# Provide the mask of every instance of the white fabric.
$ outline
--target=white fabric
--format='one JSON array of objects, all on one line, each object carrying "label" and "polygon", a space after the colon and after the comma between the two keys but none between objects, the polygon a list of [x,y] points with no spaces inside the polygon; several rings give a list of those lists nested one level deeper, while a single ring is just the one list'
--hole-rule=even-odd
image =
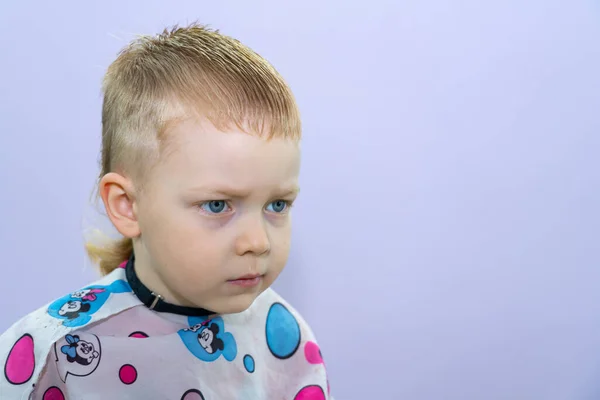
[{"label": "white fabric", "polygon": [[242,400],[263,399],[317,400],[330,399],[325,367],[317,344],[310,328],[297,312],[270,288],[260,295],[249,309],[241,313],[220,316],[209,321],[204,317],[191,317],[153,312],[140,302],[126,281],[124,269],[119,268],[109,275],[79,291],[70,294],[28,315],[14,325],[0,337],[0,365],[4,366],[4,374],[0,374],[0,400],[32,399],[36,400],[155,399],[192,400],[237,399]]}]

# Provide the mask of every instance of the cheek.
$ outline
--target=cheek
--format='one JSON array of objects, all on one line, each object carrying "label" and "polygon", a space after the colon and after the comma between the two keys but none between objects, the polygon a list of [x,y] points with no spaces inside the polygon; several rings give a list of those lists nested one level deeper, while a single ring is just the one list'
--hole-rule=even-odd
[{"label": "cheek", "polygon": [[194,259],[194,253],[198,259],[199,254],[211,255],[217,243],[215,232],[203,225],[199,215],[192,210],[180,206],[164,204],[164,208],[160,210],[156,207],[140,210],[144,215],[140,214],[140,226],[143,239],[153,257],[163,263],[171,263],[175,260],[183,261],[187,259]]},{"label": "cheek", "polygon": [[164,230],[161,240],[157,244],[164,244],[171,257],[174,257],[184,262],[187,260],[194,263],[211,264],[217,262],[228,255],[229,243],[228,237],[223,231],[210,229],[202,225],[200,221],[191,218],[186,221],[182,221],[178,224]]},{"label": "cheek", "polygon": [[291,231],[289,227],[279,228],[271,235],[271,267],[274,272],[279,272],[284,268],[289,256],[291,244]]},{"label": "cheek", "polygon": [[218,229],[205,221],[196,209],[192,207],[173,201],[170,202],[157,200],[150,208],[140,210],[140,227],[143,233],[153,237],[152,242],[156,242],[179,243],[187,245],[196,243],[200,240],[205,241],[213,236]]},{"label": "cheek", "polygon": [[289,252],[291,245],[291,225],[288,223],[284,225],[279,227],[274,230],[270,236],[271,242],[272,252],[278,257],[286,256]]},{"label": "cheek", "polygon": [[204,229],[192,221],[185,221],[177,226],[165,226],[162,233],[154,235],[152,242],[148,244],[148,248],[154,260],[161,266],[169,266],[163,271],[163,275],[182,289],[191,285],[196,289],[204,284],[209,285],[213,277],[217,277],[223,274],[228,274],[228,261],[232,255],[226,238],[219,232]]}]

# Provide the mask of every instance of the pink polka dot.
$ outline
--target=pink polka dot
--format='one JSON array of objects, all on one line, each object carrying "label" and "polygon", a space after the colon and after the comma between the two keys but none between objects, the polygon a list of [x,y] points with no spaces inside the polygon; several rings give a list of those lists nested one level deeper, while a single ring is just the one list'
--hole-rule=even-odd
[{"label": "pink polka dot", "polygon": [[300,390],[295,397],[294,400],[326,400],[325,394],[320,386],[314,385],[310,385],[312,386],[307,386]]},{"label": "pink polka dot", "polygon": [[305,356],[308,362],[312,364],[322,364],[323,362],[319,347],[316,343],[310,341],[306,343],[304,351],[305,352]]},{"label": "pink polka dot", "polygon": [[117,267],[120,268],[125,268],[127,264],[128,261],[124,261]]},{"label": "pink polka dot", "polygon": [[34,342],[32,336],[28,334],[25,334],[17,340],[10,351],[6,361],[4,370],[6,378],[11,384],[18,385],[25,383],[32,377],[35,367]]},{"label": "pink polka dot", "polygon": [[191,389],[187,391],[186,391],[181,398],[181,400],[204,400],[204,398],[202,394],[199,390],[195,389]]},{"label": "pink polka dot", "polygon": [[47,389],[43,396],[43,400],[65,400],[64,394],[62,392],[59,388],[53,386]]},{"label": "pink polka dot", "polygon": [[149,337],[146,333],[139,331],[137,331],[130,334],[129,337],[138,338],[147,338]]},{"label": "pink polka dot", "polygon": [[125,364],[120,368],[119,373],[119,377],[121,381],[125,384],[129,385],[135,382],[137,378],[137,370],[133,366],[129,364]]}]

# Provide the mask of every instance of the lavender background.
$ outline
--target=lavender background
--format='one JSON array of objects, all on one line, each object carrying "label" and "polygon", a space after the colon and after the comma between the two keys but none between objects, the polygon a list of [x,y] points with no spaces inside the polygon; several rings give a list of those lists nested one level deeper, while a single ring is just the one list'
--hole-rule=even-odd
[{"label": "lavender background", "polygon": [[5,329],[20,316],[96,277],[82,251],[82,217],[93,218],[88,199],[97,171],[100,125],[100,83],[104,70],[134,33],[154,33],[168,25],[198,20],[237,37],[271,60],[295,90],[305,122],[302,194],[295,212],[294,248],[290,264],[275,287],[305,315],[320,340],[336,399],[484,400],[591,400],[600,398],[600,279],[598,241],[600,234],[600,4],[596,1],[518,0],[341,1],[126,1],[5,1],[0,4],[0,235],[0,331]]}]

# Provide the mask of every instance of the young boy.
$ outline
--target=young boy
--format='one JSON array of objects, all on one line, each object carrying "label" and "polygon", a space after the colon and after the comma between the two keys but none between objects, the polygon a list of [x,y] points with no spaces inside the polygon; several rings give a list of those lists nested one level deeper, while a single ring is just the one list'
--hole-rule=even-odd
[{"label": "young boy", "polygon": [[298,193],[301,125],[296,103],[288,86],[268,62],[234,39],[195,24],[136,40],[120,53],[107,72],[104,83],[102,165],[98,189],[109,218],[123,239],[99,245],[88,244],[87,250],[105,276],[97,282],[69,294],[24,317],[0,337],[0,361],[4,367],[4,376],[0,376],[0,399],[257,399],[329,399],[328,383],[320,350],[308,325],[290,305],[269,288],[287,263],[291,229],[290,209]]}]

